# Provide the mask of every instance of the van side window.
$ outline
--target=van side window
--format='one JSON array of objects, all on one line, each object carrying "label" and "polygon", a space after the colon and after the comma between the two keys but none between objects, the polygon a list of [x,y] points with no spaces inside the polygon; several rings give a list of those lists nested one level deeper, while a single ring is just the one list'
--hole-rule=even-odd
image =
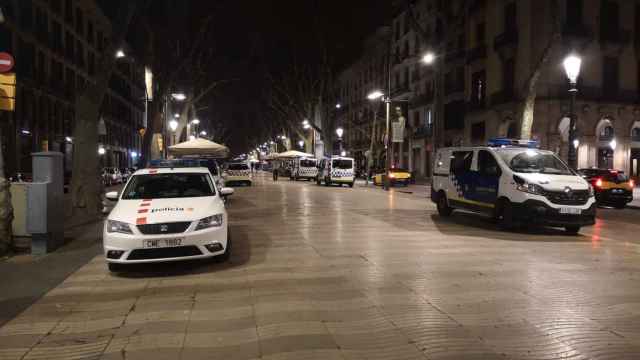
[{"label": "van side window", "polygon": [[452,157],[450,164],[450,172],[455,174],[462,173],[470,171],[471,166],[473,157],[473,151],[459,151],[457,152],[453,152]]},{"label": "van side window", "polygon": [[478,153],[478,170],[481,175],[486,176],[499,177],[501,174],[501,170],[494,156],[488,151],[484,150],[480,150]]}]

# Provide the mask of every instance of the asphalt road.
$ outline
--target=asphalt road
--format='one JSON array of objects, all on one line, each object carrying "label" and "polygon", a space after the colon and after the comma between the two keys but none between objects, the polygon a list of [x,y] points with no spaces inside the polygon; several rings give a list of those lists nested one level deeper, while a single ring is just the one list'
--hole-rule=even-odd
[{"label": "asphalt road", "polygon": [[554,229],[501,232],[486,218],[460,212],[447,219],[440,218],[420,187],[396,189],[388,193],[374,187],[326,187],[304,182],[272,181],[266,176],[257,178],[253,187],[238,188],[229,205],[234,251],[230,264],[193,262],[132,268],[128,274],[110,275],[100,255],[91,259],[31,306],[0,328],[0,359],[58,358],[149,359],[596,359],[640,359],[640,259],[638,210],[600,209],[598,223],[573,237]]}]

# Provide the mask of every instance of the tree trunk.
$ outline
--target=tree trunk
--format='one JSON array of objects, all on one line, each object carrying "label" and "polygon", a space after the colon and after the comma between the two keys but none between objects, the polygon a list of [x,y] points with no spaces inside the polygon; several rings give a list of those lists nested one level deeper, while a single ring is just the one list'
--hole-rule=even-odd
[{"label": "tree trunk", "polygon": [[561,25],[559,16],[557,14],[558,5],[556,0],[550,1],[550,13],[552,17],[553,30],[546,47],[532,72],[526,84],[526,93],[524,101],[520,109],[519,117],[520,121],[520,138],[525,139],[530,139],[532,135],[532,131],[534,116],[535,105],[537,94],[537,83],[541,75],[543,69],[549,61],[553,54],[557,45],[561,44]]},{"label": "tree trunk", "polygon": [[99,160],[97,151],[98,145],[98,121],[100,114],[100,108],[105,94],[109,86],[109,81],[115,65],[115,52],[123,42],[136,6],[136,2],[125,2],[119,9],[117,20],[113,25],[113,42],[106,48],[106,53],[96,72],[95,83],[88,82],[85,91],[76,97],[75,105],[74,148],[72,186],[71,190],[73,215],[83,214],[97,217],[101,209],[101,201],[100,197],[101,185],[98,168]]},{"label": "tree trunk", "polygon": [[10,183],[5,176],[4,169],[4,163],[2,149],[2,135],[0,132],[0,256],[6,254],[12,248],[12,232],[13,210],[11,200],[10,187]]}]

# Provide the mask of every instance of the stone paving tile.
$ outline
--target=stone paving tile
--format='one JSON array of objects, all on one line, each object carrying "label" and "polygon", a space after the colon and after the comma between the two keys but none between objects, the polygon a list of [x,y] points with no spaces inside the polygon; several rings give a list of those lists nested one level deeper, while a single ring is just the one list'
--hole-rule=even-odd
[{"label": "stone paving tile", "polygon": [[387,193],[320,187],[299,183],[264,183],[238,191],[229,207],[236,249],[229,264],[194,264],[119,276],[107,273],[102,257],[96,257],[15,319],[0,328],[0,359],[52,359],[83,358],[119,359],[329,359],[434,359],[438,360],[549,359],[640,359],[640,271],[638,250],[609,233],[596,243],[586,235],[571,237],[549,233],[503,233],[476,218],[460,213],[445,221],[434,215],[433,206],[409,197],[389,197]]}]

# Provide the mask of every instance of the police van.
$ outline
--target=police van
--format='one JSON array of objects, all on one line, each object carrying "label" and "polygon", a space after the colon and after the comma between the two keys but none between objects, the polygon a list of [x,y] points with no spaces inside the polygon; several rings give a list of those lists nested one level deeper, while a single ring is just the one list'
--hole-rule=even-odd
[{"label": "police van", "polygon": [[333,156],[330,158],[326,158],[321,160],[318,166],[318,173],[316,179],[317,184],[320,185],[323,181],[326,187],[332,184],[340,184],[338,185],[346,184],[353,188],[355,179],[354,162],[353,158],[338,156]]},{"label": "police van", "polygon": [[539,150],[537,141],[505,139],[490,139],[488,146],[442,148],[437,151],[435,158],[431,199],[437,206],[440,216],[449,216],[455,208],[487,214],[495,218],[502,228],[508,229],[520,223],[525,223],[556,227],[564,227],[568,233],[577,234],[582,226],[595,224],[596,203],[592,186],[572,170],[551,151]]},{"label": "police van", "polygon": [[296,158],[293,160],[290,177],[291,180],[295,180],[304,179],[311,180],[316,179],[318,173],[318,169],[317,167],[318,163],[317,159],[310,157],[302,157],[300,158]]}]

